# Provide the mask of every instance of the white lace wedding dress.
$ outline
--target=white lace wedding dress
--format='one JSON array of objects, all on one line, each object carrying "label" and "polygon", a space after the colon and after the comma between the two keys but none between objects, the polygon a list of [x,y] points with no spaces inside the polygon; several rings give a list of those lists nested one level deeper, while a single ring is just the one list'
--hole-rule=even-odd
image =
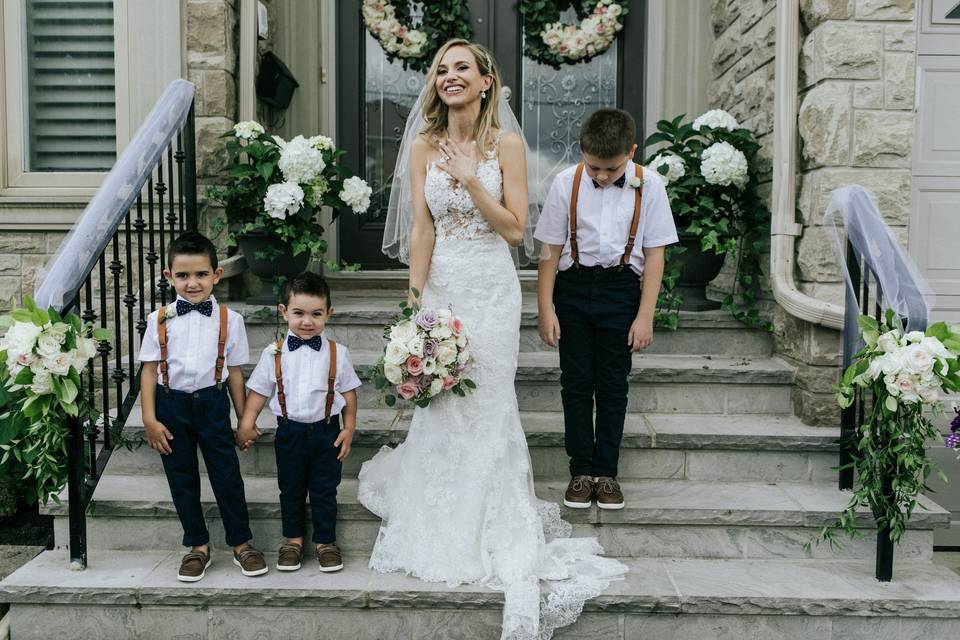
[{"label": "white lace wedding dress", "polygon": [[[474,361],[468,373],[478,388],[465,398],[442,396],[425,409],[416,408],[406,441],[394,449],[385,446],[359,473],[359,500],[383,520],[369,565],[380,572],[402,571],[424,580],[457,585],[477,582],[505,592],[502,639],[550,638],[554,629],[572,623],[581,613],[584,601],[601,593],[612,580],[620,578],[627,569],[622,563],[597,555],[603,552],[595,538],[569,538],[570,525],[561,520],[558,505],[536,499],[530,460],[518,409],[514,385],[518,354],[521,295],[515,266],[507,243],[487,224],[466,190],[433,165],[426,176],[425,195],[435,223],[436,241],[422,303],[425,307],[450,308],[465,321]],[[502,198],[502,176],[495,148],[476,171],[482,185],[497,199]],[[542,594],[540,580],[548,580]]]}]

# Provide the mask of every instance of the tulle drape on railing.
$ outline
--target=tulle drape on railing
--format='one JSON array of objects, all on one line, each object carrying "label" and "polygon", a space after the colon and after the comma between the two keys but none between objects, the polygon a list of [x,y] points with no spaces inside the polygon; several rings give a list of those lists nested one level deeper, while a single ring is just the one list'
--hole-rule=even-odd
[{"label": "tulle drape on railing", "polygon": [[56,253],[40,273],[34,297],[40,307],[62,309],[70,302],[83,281],[90,272],[113,236],[114,230],[133,204],[166,149],[183,125],[191,107],[195,89],[192,83],[179,79],[170,84],[118,160],[71,231],[61,244]]}]

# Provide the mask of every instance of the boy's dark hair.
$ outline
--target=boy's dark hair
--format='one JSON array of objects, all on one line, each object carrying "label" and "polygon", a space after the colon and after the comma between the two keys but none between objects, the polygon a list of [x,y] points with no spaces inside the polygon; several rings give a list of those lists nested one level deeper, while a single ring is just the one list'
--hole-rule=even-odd
[{"label": "boy's dark hair", "polygon": [[218,263],[216,250],[212,242],[206,237],[200,233],[191,231],[183,234],[176,238],[170,245],[168,251],[167,262],[168,268],[172,269],[172,263],[175,256],[180,255],[207,255],[214,271],[218,268]]},{"label": "boy's dark hair", "polygon": [[634,118],[627,112],[621,109],[603,108],[593,112],[582,122],[579,142],[582,152],[604,159],[611,158],[629,153],[636,140],[636,126]]},{"label": "boy's dark hair", "polygon": [[329,286],[324,278],[317,274],[310,272],[303,272],[289,279],[284,285],[282,298],[283,304],[288,305],[291,297],[295,294],[303,294],[325,299],[327,303],[327,308],[331,307],[331,292]]}]

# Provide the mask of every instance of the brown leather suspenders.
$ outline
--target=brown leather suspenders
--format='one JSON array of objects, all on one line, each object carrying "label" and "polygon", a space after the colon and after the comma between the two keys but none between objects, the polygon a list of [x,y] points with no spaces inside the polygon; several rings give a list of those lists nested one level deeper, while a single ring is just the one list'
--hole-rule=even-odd
[{"label": "brown leather suspenders", "polygon": [[[337,368],[337,346],[335,342],[328,340],[329,350],[329,362],[326,399],[324,419],[329,421],[335,397],[335,387]],[[275,374],[277,385],[277,397],[283,418],[288,419],[282,373],[282,350],[283,340],[279,340],[276,344],[274,356]]]},{"label": "brown leather suspenders", "polygon": [[[575,267],[580,267],[578,251],[577,234],[577,207],[579,188],[582,177],[584,166],[582,162],[577,165],[573,181],[570,203],[569,222],[569,233],[572,259]],[[637,231],[639,226],[643,184],[643,171],[641,165],[636,164],[636,175],[641,181],[640,186],[635,189],[635,200],[632,220],[625,250],[620,262],[620,267],[627,266],[634,248]]]},{"label": "brown leather suspenders", "polygon": [[[159,307],[157,322],[158,340],[160,348],[161,357],[159,365],[163,386],[169,393],[168,352],[167,328],[166,324],[167,320],[165,313],[166,305]],[[219,325],[218,348],[215,369],[215,382],[218,389],[223,388],[221,379],[225,358],[225,346],[227,339],[228,311],[226,306],[219,304]]]}]

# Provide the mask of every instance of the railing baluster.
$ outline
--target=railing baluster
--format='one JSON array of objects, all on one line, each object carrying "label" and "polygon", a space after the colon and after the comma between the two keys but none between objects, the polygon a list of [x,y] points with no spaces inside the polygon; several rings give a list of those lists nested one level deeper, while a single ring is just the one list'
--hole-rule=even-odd
[{"label": "railing baluster", "polygon": [[[137,216],[133,226],[136,231],[137,245],[138,286],[139,292],[139,316],[135,326],[140,338],[144,335],[147,323],[146,321],[147,315],[145,307],[144,284],[144,272],[145,268],[143,244],[144,240],[143,232],[146,226],[143,216],[142,207],[142,196],[138,196],[136,203]],[[133,344],[131,339],[131,350]]]},{"label": "railing baluster", "polygon": [[[157,166],[157,181],[155,187],[158,199],[158,230],[160,250],[160,259],[163,266],[166,266],[165,232],[164,229],[164,194],[167,188],[163,180],[163,165],[162,156]],[[167,300],[167,292],[169,288],[169,284],[162,274],[162,267],[161,274],[157,282],[160,293],[161,304],[166,304]]]},{"label": "railing baluster", "polygon": [[[76,570],[85,569],[87,565],[87,548],[85,515],[86,501],[85,493],[84,426],[82,420],[76,417],[67,417],[68,439],[67,448],[68,470],[68,499],[70,560],[72,569]],[[79,313],[80,307],[79,290],[70,305]],[[87,375],[92,381],[92,371],[89,365]],[[83,393],[82,378],[79,393]],[[88,304],[90,299],[89,288],[87,294]],[[87,363],[92,366],[92,359]]]},{"label": "railing baluster", "polygon": [[[97,316],[93,306],[91,275],[89,273],[84,283],[85,299],[85,303],[84,310],[81,316],[85,323],[95,323]],[[95,407],[95,379],[94,370],[95,362],[94,358],[89,358],[87,367],[88,375],[88,381],[87,396],[88,406]],[[92,447],[90,453],[90,466],[94,471],[96,468],[96,454],[95,447]],[[96,434],[98,429],[96,420],[91,420],[88,426],[88,433]]]},{"label": "railing baluster", "polygon": [[170,184],[171,191],[168,198],[168,208],[167,219],[170,235],[170,244],[172,245],[178,234],[178,216],[175,209],[175,195],[172,190],[173,186],[175,173],[173,161],[173,143],[167,149],[168,180]]},{"label": "railing baluster", "polygon": [[150,310],[157,309],[157,290],[156,265],[158,258],[155,248],[154,214],[153,199],[153,182],[152,177],[148,181],[147,191],[148,197],[147,203],[148,217],[148,245],[147,261],[149,265],[150,287]]},{"label": "railing baluster", "polygon": [[[127,374],[123,367],[123,339],[121,329],[121,275],[124,268],[120,260],[119,233],[115,232],[113,237],[112,258],[109,269],[113,277],[114,305],[114,318],[113,343],[115,360],[114,365],[114,370],[111,377],[115,384],[116,416],[115,421],[119,424],[123,424],[126,418],[123,414],[122,400],[123,396],[123,384],[127,377]],[[105,434],[104,443],[106,448],[112,448],[113,433],[108,430]],[[132,307],[132,300],[127,307]],[[127,298],[130,295],[128,289]]]},{"label": "railing baluster", "polygon": [[[109,340],[101,340],[97,350],[101,357],[101,368],[102,376],[101,380],[103,432],[105,445],[109,448],[110,444],[110,426],[111,422],[109,413],[110,407],[110,391],[108,369],[109,371],[109,357],[112,348]],[[107,283],[105,254],[101,254],[99,261],[100,305],[100,328],[107,329],[107,304],[106,293]],[[94,468],[91,473],[96,477],[96,458],[94,454]],[[95,443],[95,437],[91,435],[91,443]]]},{"label": "railing baluster", "polygon": [[196,170],[196,145],[195,122],[195,111],[194,104],[191,104],[183,129],[185,160],[186,164],[184,185],[186,209],[185,213],[186,221],[187,230],[198,230]]},{"label": "railing baluster", "polygon": [[176,189],[179,207],[179,221],[181,230],[186,231],[185,213],[184,204],[184,163],[186,156],[183,145],[183,133],[181,129],[177,134],[176,142],[177,146],[177,150],[174,155],[177,165],[177,180]]}]

